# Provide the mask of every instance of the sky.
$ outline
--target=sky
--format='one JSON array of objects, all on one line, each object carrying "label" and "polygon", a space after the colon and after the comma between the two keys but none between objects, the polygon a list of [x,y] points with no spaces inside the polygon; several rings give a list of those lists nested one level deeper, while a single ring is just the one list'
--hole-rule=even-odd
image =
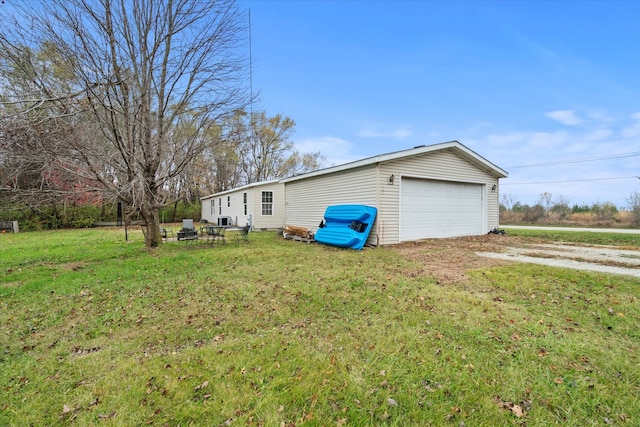
[{"label": "sky", "polygon": [[610,202],[624,209],[631,194],[640,190],[640,1],[544,1],[301,1],[239,0],[251,20],[251,80],[254,94],[259,96],[252,109],[288,116],[297,123],[292,139],[300,152],[321,152],[329,166],[404,149],[456,140],[507,172],[509,177],[501,180],[501,195],[524,204],[535,204],[543,193],[551,193],[553,201],[579,205]]}]

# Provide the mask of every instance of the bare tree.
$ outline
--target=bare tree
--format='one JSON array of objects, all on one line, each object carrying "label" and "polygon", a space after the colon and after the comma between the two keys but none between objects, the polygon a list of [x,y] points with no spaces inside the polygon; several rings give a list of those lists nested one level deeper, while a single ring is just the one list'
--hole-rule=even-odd
[{"label": "bare tree", "polygon": [[551,211],[557,214],[561,220],[568,218],[571,214],[571,210],[570,203],[569,199],[561,195],[556,197],[554,201],[552,208],[551,206]]},{"label": "bare tree", "polygon": [[638,191],[634,191],[626,200],[632,216],[632,223],[636,226],[640,226],[640,194]]},{"label": "bare tree", "polygon": [[246,135],[239,149],[241,155],[243,172],[247,183],[258,182],[271,179],[281,178],[318,169],[324,161],[324,157],[320,153],[310,154],[301,154],[295,149],[295,145],[291,138],[296,123],[291,118],[278,114],[269,118],[265,112],[255,112],[249,116],[248,128],[244,131]]},{"label": "bare tree", "polygon": [[207,178],[198,182],[198,187],[209,194],[227,190],[243,185],[266,180],[275,179],[312,171],[320,168],[326,159],[319,153],[299,153],[291,139],[295,125],[292,119],[279,115],[270,117],[264,112],[256,112],[252,114],[239,110],[231,117],[221,123],[216,133],[211,134],[212,142],[202,154],[198,172],[194,176]]},{"label": "bare tree", "polygon": [[549,192],[545,192],[540,194],[540,198],[538,202],[544,208],[545,216],[548,216],[551,208],[552,204],[553,195]]},{"label": "bare tree", "polygon": [[[77,179],[76,172],[83,167],[73,162],[73,154],[64,142],[72,138],[75,121],[72,116],[80,111],[79,105],[47,102],[37,88],[46,87],[59,93],[71,91],[63,72],[51,65],[55,59],[49,46],[43,46],[41,50],[17,49],[4,43],[0,52],[0,148],[0,195],[7,204],[17,203],[36,212],[43,206],[51,206],[55,211],[58,204],[66,202],[76,202],[90,198],[86,193],[96,193],[91,182]],[[0,35],[0,42],[6,41]]]},{"label": "bare tree", "polygon": [[[103,0],[48,0],[14,7],[17,13],[12,22],[4,17],[5,30],[0,35],[0,46],[12,60],[2,66],[21,67],[29,78],[24,84],[29,90],[20,90],[6,97],[2,102],[19,104],[18,113],[28,124],[33,119],[27,113],[37,109],[54,121],[62,117],[73,117],[63,151],[68,159],[83,165],[79,171],[82,178],[96,182],[107,195],[124,202],[133,210],[139,211],[147,223],[146,243],[149,248],[161,244],[158,210],[171,202],[169,188],[187,189],[186,184],[174,182],[212,142],[206,136],[217,124],[233,112],[243,108],[247,100],[242,80],[245,62],[238,49],[244,29],[244,22],[234,0],[133,0],[129,1]],[[33,47],[48,51],[45,71],[38,63],[22,60]],[[68,87],[50,84],[51,69],[64,77]]]},{"label": "bare tree", "polygon": [[503,193],[501,199],[503,207],[504,206],[507,211],[511,211],[515,205],[516,206],[519,202],[519,201],[516,196],[511,193]]}]

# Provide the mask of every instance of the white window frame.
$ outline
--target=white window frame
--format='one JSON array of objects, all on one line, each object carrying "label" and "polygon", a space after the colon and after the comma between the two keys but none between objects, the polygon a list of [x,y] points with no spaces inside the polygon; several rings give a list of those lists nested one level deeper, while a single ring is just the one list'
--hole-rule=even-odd
[{"label": "white window frame", "polygon": [[247,215],[248,209],[248,196],[247,192],[244,192],[243,195],[244,213],[244,215]]},{"label": "white window frame", "polygon": [[262,191],[261,198],[261,216],[273,216],[273,191]]}]

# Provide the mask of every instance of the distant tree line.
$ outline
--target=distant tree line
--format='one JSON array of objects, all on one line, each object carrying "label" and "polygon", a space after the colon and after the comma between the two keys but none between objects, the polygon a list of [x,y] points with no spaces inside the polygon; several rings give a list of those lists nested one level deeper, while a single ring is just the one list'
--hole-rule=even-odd
[{"label": "distant tree line", "polygon": [[201,196],[245,184],[313,170],[322,166],[322,155],[297,153],[291,138],[295,123],[283,115],[268,116],[266,112],[246,113],[253,101],[248,93],[247,62],[241,49],[248,25],[235,0],[197,0],[173,2],[142,0],[135,2],[89,2],[85,0],[51,0],[34,7],[28,2],[16,2],[10,9],[0,5],[4,30],[0,34],[0,219],[28,219],[48,228],[86,225],[89,217],[110,218],[118,203],[125,207],[126,218],[140,217],[147,226],[146,243],[149,248],[160,245],[159,222],[168,211],[176,219],[181,211],[195,210]]},{"label": "distant tree line", "polygon": [[613,202],[595,202],[591,204],[572,204],[563,196],[554,197],[551,193],[546,192],[541,194],[538,200],[532,205],[522,203],[513,194],[502,194],[500,208],[500,222],[505,223],[562,223],[640,226],[640,193],[634,192],[627,199],[627,210],[620,210]]}]

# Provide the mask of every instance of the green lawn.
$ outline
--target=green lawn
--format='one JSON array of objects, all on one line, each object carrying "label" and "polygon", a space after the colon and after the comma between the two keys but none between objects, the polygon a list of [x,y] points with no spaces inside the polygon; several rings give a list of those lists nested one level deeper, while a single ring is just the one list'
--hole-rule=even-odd
[{"label": "green lawn", "polygon": [[141,233],[133,230],[125,243],[123,230],[89,230],[0,234],[0,426],[89,425],[112,426],[156,425],[259,426],[550,426],[640,425],[640,284],[637,279],[522,264],[472,271],[468,284],[439,283],[424,273],[429,267],[413,264],[391,248],[368,249],[359,252],[284,240],[273,233],[251,233],[251,243],[216,246],[172,241],[152,253],[145,251]]},{"label": "green lawn", "polygon": [[526,229],[508,229],[507,232],[510,235],[527,237],[532,238],[540,238],[560,242],[569,242],[586,244],[603,245],[624,246],[640,248],[640,234],[633,234],[609,232],[579,232],[560,230]]}]

